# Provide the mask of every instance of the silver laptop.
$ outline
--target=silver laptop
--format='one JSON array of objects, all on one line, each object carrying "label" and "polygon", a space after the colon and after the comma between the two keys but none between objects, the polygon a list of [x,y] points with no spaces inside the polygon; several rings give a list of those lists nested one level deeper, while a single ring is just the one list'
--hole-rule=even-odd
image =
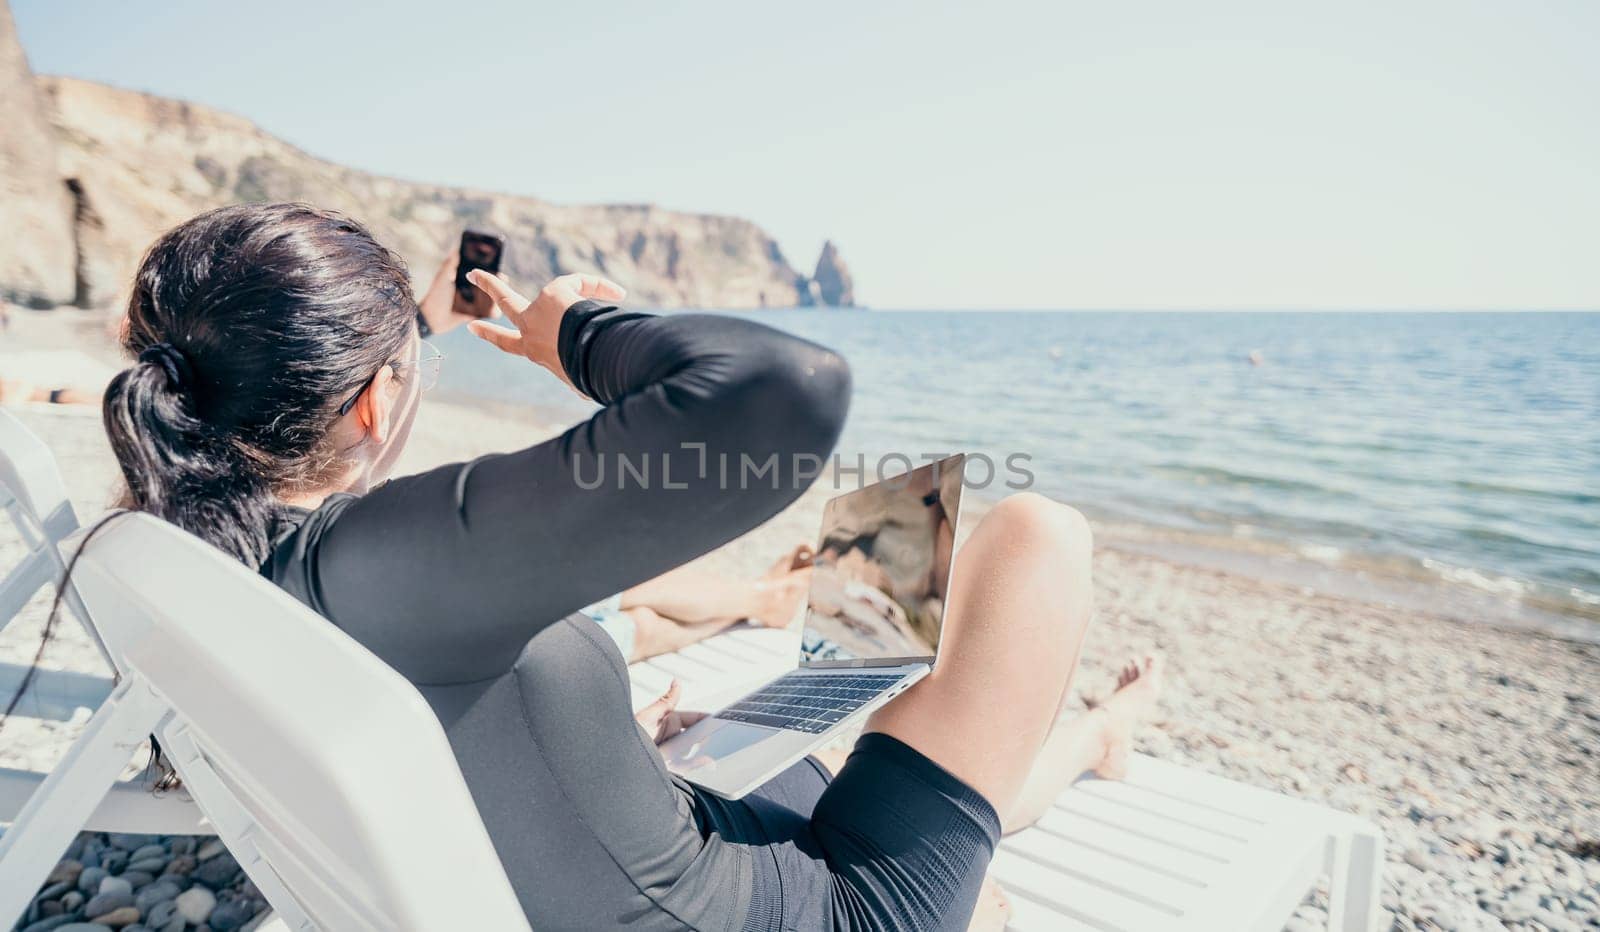
[{"label": "silver laptop", "polygon": [[689,728],[660,747],[671,770],[720,797],[738,799],[827,742],[929,673],[938,649],[960,505],[964,456],[959,454],[832,499],[826,506],[809,588],[798,668]]}]

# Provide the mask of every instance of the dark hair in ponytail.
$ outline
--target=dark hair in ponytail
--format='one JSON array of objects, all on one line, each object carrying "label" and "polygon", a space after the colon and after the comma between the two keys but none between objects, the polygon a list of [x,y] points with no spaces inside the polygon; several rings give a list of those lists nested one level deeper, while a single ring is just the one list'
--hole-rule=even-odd
[{"label": "dark hair in ponytail", "polygon": [[111,380],[102,409],[107,433],[127,484],[125,506],[159,516],[255,567],[266,558],[278,494],[327,482],[341,465],[330,438],[339,404],[406,348],[417,309],[403,262],[354,220],[302,204],[235,205],[205,212],[164,234],[143,257],[131,294],[122,346],[138,361]]}]

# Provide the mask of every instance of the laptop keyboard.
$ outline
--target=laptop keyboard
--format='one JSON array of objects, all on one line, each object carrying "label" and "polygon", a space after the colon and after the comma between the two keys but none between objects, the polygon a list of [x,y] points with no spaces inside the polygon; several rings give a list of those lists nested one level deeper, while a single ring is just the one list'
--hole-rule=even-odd
[{"label": "laptop keyboard", "polygon": [[826,731],[875,698],[904,677],[902,673],[877,674],[852,671],[836,674],[788,674],[717,714],[717,718],[809,733],[820,733]]}]

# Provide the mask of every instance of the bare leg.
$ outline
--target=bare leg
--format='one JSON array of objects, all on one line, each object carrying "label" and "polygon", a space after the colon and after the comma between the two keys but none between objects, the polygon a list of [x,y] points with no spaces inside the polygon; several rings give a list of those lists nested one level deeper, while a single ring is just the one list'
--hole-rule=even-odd
[{"label": "bare leg", "polygon": [[1131,662],[1119,672],[1117,692],[1106,702],[1070,719],[1059,719],[1039,755],[1015,806],[1001,814],[1004,833],[1008,834],[1027,827],[1044,814],[1066,786],[1090,770],[1107,779],[1124,778],[1134,729],[1156,704],[1161,687],[1162,665],[1159,658],[1147,657],[1141,662]]},{"label": "bare leg", "polygon": [[623,610],[633,619],[635,626],[633,652],[627,659],[631,663],[681,649],[720,632],[737,622],[737,618],[727,618],[698,622],[682,622],[666,617],[647,607],[639,606]]},{"label": "bare leg", "polygon": [[759,625],[782,627],[790,621],[805,591],[809,569],[796,569],[754,580],[734,580],[690,565],[678,568],[626,590],[621,597],[622,609],[647,608],[662,616],[687,624],[718,622],[724,625],[747,619]]},{"label": "bare leg", "polygon": [[20,379],[0,379],[0,404],[19,403],[24,402],[80,405],[98,403],[100,397],[91,391],[81,388],[66,386],[55,389],[42,388]]},{"label": "bare leg", "polygon": [[1090,567],[1092,541],[1087,522],[1073,509],[1026,492],[1001,501],[983,520],[957,559],[950,601],[943,628],[940,660],[933,672],[873,715],[866,729],[891,735],[920,751],[978,791],[1001,813],[1013,811],[1054,722],[1079,655],[1093,606]]},{"label": "bare leg", "polygon": [[101,396],[90,391],[73,387],[64,387],[53,391],[47,389],[37,391],[33,400],[37,402],[46,402],[58,404],[76,405],[99,404]]},{"label": "bare leg", "polygon": [[20,403],[33,401],[36,390],[31,384],[18,379],[0,379],[0,404]]}]

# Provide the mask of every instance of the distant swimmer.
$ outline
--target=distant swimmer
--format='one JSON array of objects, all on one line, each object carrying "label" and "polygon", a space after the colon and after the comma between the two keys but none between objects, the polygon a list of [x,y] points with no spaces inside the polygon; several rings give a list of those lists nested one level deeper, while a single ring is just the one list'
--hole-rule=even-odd
[{"label": "distant swimmer", "polygon": [[1265,358],[1263,353],[1259,350],[1252,350],[1248,355],[1248,360],[1252,366],[1260,366],[1264,364]]}]

